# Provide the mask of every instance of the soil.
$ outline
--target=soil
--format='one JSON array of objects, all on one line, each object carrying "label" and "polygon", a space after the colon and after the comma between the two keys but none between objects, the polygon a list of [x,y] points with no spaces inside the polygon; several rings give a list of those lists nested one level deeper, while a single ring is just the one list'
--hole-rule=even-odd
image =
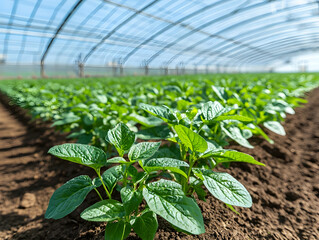
[{"label": "soil", "polygon": [[[198,236],[191,236],[177,232],[164,220],[159,218],[159,228],[155,238],[160,240],[227,239],[303,239],[312,240],[319,239],[319,134],[319,87],[307,94],[308,103],[302,108],[296,108],[296,115],[289,115],[284,124],[288,136],[281,136],[268,132],[269,136],[275,141],[273,145],[259,137],[249,140],[256,148],[248,149],[233,144],[230,148],[239,150],[249,154],[267,165],[266,167],[244,164],[232,164],[229,169],[217,169],[228,172],[240,181],[252,195],[254,205],[249,209],[235,207],[240,214],[236,214],[228,209],[224,204],[210,195],[206,202],[198,200],[199,205],[202,210],[206,229],[206,233]],[[26,112],[17,107],[9,105],[6,97],[0,96],[0,115],[0,239],[78,239],[103,239],[105,224],[86,222],[79,217],[79,213],[90,204],[99,200],[94,192],[90,193],[86,201],[75,212],[60,220],[44,220],[44,214],[51,196],[54,191],[66,181],[80,174],[89,174],[93,177],[93,173],[81,166],[72,164],[49,156],[46,151],[52,146],[66,142],[65,134],[57,133],[46,123],[39,121],[31,121]],[[134,240],[139,238],[132,232],[129,239]]]}]

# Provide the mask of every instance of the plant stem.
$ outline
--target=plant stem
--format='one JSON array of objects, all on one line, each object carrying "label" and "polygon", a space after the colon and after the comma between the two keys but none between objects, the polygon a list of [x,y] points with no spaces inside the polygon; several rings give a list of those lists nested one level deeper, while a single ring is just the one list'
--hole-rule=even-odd
[{"label": "plant stem", "polygon": [[183,189],[185,194],[187,195],[188,187],[187,187],[189,180],[192,170],[193,167],[195,163],[195,157],[193,152],[191,156],[190,154],[189,165],[189,167],[187,177],[185,182],[184,183]]},{"label": "plant stem", "polygon": [[125,166],[125,170],[123,176],[123,186],[126,187],[127,183],[127,170],[128,166]]},{"label": "plant stem", "polygon": [[100,174],[100,169],[96,170],[96,172],[98,176],[101,181],[107,195],[109,199],[112,199],[111,195],[107,189]]},{"label": "plant stem", "polygon": [[99,192],[95,187],[94,189],[97,193],[101,200],[103,201],[103,199]]}]

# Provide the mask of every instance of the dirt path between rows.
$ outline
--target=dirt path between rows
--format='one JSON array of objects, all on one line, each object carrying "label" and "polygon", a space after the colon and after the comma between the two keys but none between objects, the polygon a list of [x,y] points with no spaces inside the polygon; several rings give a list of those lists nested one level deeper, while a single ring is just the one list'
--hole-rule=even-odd
[{"label": "dirt path between rows", "polygon": [[[191,236],[181,233],[177,233],[163,220],[159,219],[160,226],[156,238],[161,240],[212,239],[285,239],[289,240],[294,239],[314,240],[319,239],[319,104],[319,89],[315,89],[307,97],[309,102],[305,107],[296,109],[296,114],[287,118],[284,126],[287,132],[287,136],[283,137],[269,132],[270,137],[276,142],[272,145],[260,138],[255,138],[250,141],[256,148],[248,149],[237,146],[230,147],[252,155],[268,166],[264,167],[245,164],[232,164],[230,169],[218,169],[228,172],[243,183],[253,197],[254,204],[251,209],[235,208],[241,215],[237,215],[228,209],[219,201],[210,196],[206,202],[198,201],[203,212],[206,233],[199,236]],[[103,239],[103,231],[105,224],[85,222],[79,218],[79,212],[89,205],[86,203],[73,213],[60,220],[44,220],[43,216],[50,197],[54,190],[66,181],[73,177],[88,172],[82,167],[52,158],[46,154],[49,147],[64,142],[64,137],[55,133],[45,124],[39,122],[30,124],[24,113],[18,108],[10,107],[0,104],[0,239]],[[98,200],[94,194],[89,194],[88,201],[92,202]],[[129,239],[139,239],[132,233]]]}]

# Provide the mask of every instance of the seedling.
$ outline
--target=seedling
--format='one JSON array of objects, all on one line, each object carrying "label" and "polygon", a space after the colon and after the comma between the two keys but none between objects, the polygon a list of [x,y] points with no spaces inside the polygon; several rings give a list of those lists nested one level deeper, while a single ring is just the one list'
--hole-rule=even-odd
[{"label": "seedling", "polygon": [[[180,146],[180,159],[168,157],[156,157],[161,142],[145,142],[135,143],[135,134],[122,122],[108,132],[106,140],[116,148],[120,156],[107,159],[107,154],[102,150],[93,146],[74,143],[55,146],[50,149],[49,153],[62,159],[87,166],[93,169],[98,177],[93,179],[86,175],[75,177],[56,190],[51,198],[45,216],[47,218],[59,219],[74,211],[84,200],[90,191],[94,190],[101,200],[81,212],[81,217],[87,221],[106,222],[105,239],[120,240],[125,239],[133,229],[143,240],[150,240],[154,238],[158,226],[156,214],[160,216],[172,224],[176,229],[191,234],[200,234],[205,232],[203,218],[195,199],[195,192],[200,199],[204,199],[206,193],[202,188],[203,184],[217,198],[230,205],[250,207],[252,203],[250,195],[242,185],[227,173],[214,172],[210,169],[220,163],[234,161],[242,161],[255,164],[263,165],[248,155],[230,150],[224,150],[207,141],[192,130],[182,125],[175,125],[174,129],[177,134],[176,140]],[[121,199],[112,199],[113,190],[119,190]],[[101,174],[101,168],[116,164],[109,168]],[[214,166],[209,164],[215,160]],[[144,198],[146,204],[142,204]],[[101,189],[106,193],[101,193]]]}]

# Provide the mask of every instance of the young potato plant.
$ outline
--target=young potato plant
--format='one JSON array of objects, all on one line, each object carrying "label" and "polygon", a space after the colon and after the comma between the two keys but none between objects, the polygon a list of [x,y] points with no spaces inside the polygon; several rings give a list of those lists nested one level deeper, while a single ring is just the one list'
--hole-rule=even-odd
[{"label": "young potato plant", "polygon": [[[252,147],[243,135],[242,130],[238,127],[231,124],[234,123],[239,126],[239,122],[248,122],[253,121],[249,118],[244,116],[228,114],[234,109],[227,107],[223,107],[218,101],[212,102],[211,101],[202,105],[200,109],[193,108],[185,113],[181,113],[173,110],[165,106],[160,107],[140,103],[140,107],[149,113],[160,118],[170,126],[174,133],[167,134],[167,140],[175,142],[179,144],[181,159],[190,165],[186,170],[187,174],[186,178],[176,177],[180,182],[186,195],[192,195],[195,191],[199,198],[204,200],[206,193],[202,188],[203,184],[211,194],[225,203],[229,206],[233,205],[238,206],[247,207],[251,207],[251,197],[245,188],[237,181],[233,177],[226,173],[219,173],[212,171],[219,163],[228,166],[230,162],[244,162],[263,166],[265,165],[255,160],[252,156],[229,149],[223,149],[215,140],[222,142],[226,142],[225,138],[229,137],[244,146],[248,147]],[[203,137],[198,133],[202,132]],[[210,138],[206,141],[205,137]],[[204,127],[207,130],[203,131]]]},{"label": "young potato plant", "polygon": [[[205,199],[206,193],[201,186],[205,186],[211,194],[232,208],[232,206],[251,207],[252,201],[248,191],[240,183],[227,173],[212,171],[218,163],[233,162],[245,162],[259,165],[263,165],[251,156],[231,150],[224,150],[216,144],[205,139],[191,129],[180,124],[175,124],[173,128],[177,135],[174,139],[180,145],[180,153],[178,158],[165,157],[165,151],[159,150],[161,142],[142,142],[134,144],[135,140],[135,134],[125,124],[121,123],[114,128],[108,131],[106,140],[116,148],[119,156],[107,159],[107,154],[100,149],[93,146],[80,144],[65,144],[56,146],[50,149],[49,153],[60,158],[87,166],[93,169],[99,177],[92,179],[86,175],[75,177],[57,189],[51,198],[45,217],[56,219],[62,218],[76,209],[84,200],[88,193],[94,189],[101,200],[81,212],[81,217],[87,221],[106,222],[105,239],[120,240],[125,239],[133,229],[143,240],[153,240],[158,227],[157,214],[173,225],[176,230],[191,234],[203,234],[205,230],[202,214],[195,200],[195,192],[199,199]],[[120,199],[113,199],[113,191],[117,189],[120,193]],[[112,165],[112,166],[101,174],[101,168]],[[101,193],[101,188],[105,190],[105,194]]]},{"label": "young potato plant", "polygon": [[[249,126],[256,126],[251,123],[255,120],[246,116],[243,116],[236,114],[236,108],[227,106],[225,107],[217,101],[210,101],[202,104],[195,105],[184,113],[171,109],[165,106],[154,106],[146,104],[140,104],[140,108],[146,111],[152,115],[162,119],[173,131],[173,126],[177,124],[181,124],[194,130],[207,139],[212,140],[222,147],[228,145],[228,139],[234,140],[241,145],[248,148],[253,148],[253,146],[246,140],[252,136]],[[152,127],[146,131],[140,131],[139,134],[142,138],[147,139],[145,135],[149,137],[150,139],[159,137],[159,130],[154,132],[158,135],[152,136]],[[167,132],[167,126],[161,125],[156,127],[157,130],[162,129],[162,132]],[[165,138],[169,140],[172,135],[168,133]]]},{"label": "young potato plant", "polygon": [[[62,159],[84,165],[93,169],[99,177],[92,179],[86,175],[75,177],[57,189],[51,198],[45,216],[47,218],[59,219],[74,211],[84,200],[88,193],[94,189],[101,200],[84,210],[81,214],[82,218],[89,221],[108,222],[105,232],[105,239],[116,240],[126,239],[132,229],[144,240],[153,239],[157,230],[158,225],[156,215],[159,215],[168,221],[178,229],[193,234],[200,234],[205,232],[203,220],[199,207],[194,199],[186,196],[183,190],[183,186],[177,182],[160,178],[159,172],[168,171],[179,174],[186,178],[187,174],[180,168],[189,166],[185,161],[169,158],[152,158],[160,146],[160,142],[143,142],[135,144],[135,134],[125,125],[120,123],[115,128],[108,131],[107,139],[117,150],[120,156],[109,159],[104,151],[93,146],[80,144],[64,144],[50,148],[49,153]],[[119,189],[121,201],[112,198],[112,194],[115,189]],[[112,164],[116,165],[101,173],[101,168]],[[139,164],[140,172],[134,165]],[[102,186],[106,194],[100,192]],[[141,205],[144,198],[146,205]],[[123,158],[126,153],[128,159]]]}]

